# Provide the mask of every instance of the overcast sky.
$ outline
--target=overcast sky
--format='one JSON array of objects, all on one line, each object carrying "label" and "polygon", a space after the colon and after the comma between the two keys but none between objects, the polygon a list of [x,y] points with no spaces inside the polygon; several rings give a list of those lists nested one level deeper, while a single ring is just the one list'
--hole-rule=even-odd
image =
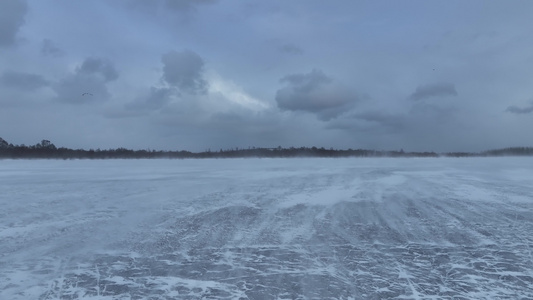
[{"label": "overcast sky", "polygon": [[418,151],[475,151],[513,146],[533,146],[533,1],[425,1],[221,0],[132,0],[114,1],[0,0],[0,136],[10,143],[32,145],[46,138],[59,147],[80,148],[118,148],[205,151],[231,148],[311,146],[340,148]]}]

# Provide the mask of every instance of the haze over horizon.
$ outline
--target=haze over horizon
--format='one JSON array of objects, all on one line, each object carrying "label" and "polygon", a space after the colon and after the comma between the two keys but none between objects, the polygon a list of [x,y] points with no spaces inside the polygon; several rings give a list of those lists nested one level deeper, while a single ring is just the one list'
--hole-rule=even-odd
[{"label": "haze over horizon", "polygon": [[515,146],[533,146],[529,129],[533,126],[533,36],[532,1],[448,1],[444,2],[412,1],[289,1],[276,0],[265,2],[210,0],[143,0],[71,2],[7,0],[0,3],[0,137],[11,143],[33,145],[44,139],[67,148],[118,148],[202,151],[206,149],[291,146],[416,151],[478,151]]}]

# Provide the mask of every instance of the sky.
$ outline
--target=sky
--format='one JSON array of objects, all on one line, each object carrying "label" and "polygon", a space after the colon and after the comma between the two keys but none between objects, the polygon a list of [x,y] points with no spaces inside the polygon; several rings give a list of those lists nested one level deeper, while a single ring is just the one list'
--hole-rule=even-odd
[{"label": "sky", "polygon": [[113,1],[1,0],[0,5],[0,137],[13,144],[34,145],[46,138],[59,147],[91,149],[115,148],[200,151],[252,147],[312,147],[445,152],[454,151],[477,151],[515,146],[533,146],[533,9],[533,0],[504,1],[430,1],[276,0],[262,1],[240,0],[133,0]]}]

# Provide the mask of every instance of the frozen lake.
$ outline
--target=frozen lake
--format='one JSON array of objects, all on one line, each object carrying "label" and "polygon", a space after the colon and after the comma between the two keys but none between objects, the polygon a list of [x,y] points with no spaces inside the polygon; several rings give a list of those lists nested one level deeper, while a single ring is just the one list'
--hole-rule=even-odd
[{"label": "frozen lake", "polygon": [[533,158],[381,158],[303,159],[140,160],[0,160],[0,299],[352,299],[533,299]]}]

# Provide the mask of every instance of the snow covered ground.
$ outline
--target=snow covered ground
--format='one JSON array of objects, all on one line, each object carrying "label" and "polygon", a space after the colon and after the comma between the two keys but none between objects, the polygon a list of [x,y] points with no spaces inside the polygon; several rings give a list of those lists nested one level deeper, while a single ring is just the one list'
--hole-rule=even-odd
[{"label": "snow covered ground", "polygon": [[0,160],[0,299],[357,299],[533,299],[533,158],[381,158],[303,159],[138,160]]}]

